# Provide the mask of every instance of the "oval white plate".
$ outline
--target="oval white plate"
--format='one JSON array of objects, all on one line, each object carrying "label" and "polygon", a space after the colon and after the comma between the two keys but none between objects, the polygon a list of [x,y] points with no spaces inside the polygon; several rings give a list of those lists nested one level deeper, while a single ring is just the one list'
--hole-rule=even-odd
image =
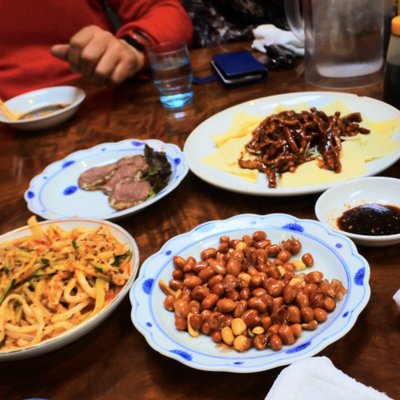
[{"label": "oval white plate", "polygon": [[[130,300],[132,304],[132,320],[135,326],[145,337],[147,341],[156,351],[191,367],[203,370],[245,373],[266,370],[291,363],[296,360],[314,355],[347,333],[355,323],[358,316],[368,302],[370,295],[369,278],[370,272],[369,263],[358,253],[354,244],[347,238],[334,232],[317,221],[309,220],[301,220],[287,214],[272,214],[263,216],[251,214],[242,214],[223,221],[211,221],[203,224],[191,231],[177,236],[166,243],[161,250],[146,260],[141,267],[140,274],[130,291]],[[251,234],[257,230],[265,230],[275,243],[293,236],[301,240],[304,252],[311,252],[315,260],[315,270],[321,271],[327,279],[339,278],[349,292],[337,306],[335,311],[328,316],[328,320],[314,331],[303,331],[302,335],[294,345],[285,347],[280,351],[276,352],[269,350],[260,351],[253,349],[243,353],[218,349],[209,337],[202,335],[197,338],[190,337],[188,333],[177,331],[174,324],[174,314],[165,310],[163,303],[165,296],[159,287],[159,279],[169,282],[173,269],[172,259],[176,254],[184,257],[193,256],[199,260],[201,250],[216,246],[221,235],[228,235],[232,238],[239,238],[246,234]]]},{"label": "oval white plate", "polygon": [[69,104],[64,108],[47,115],[14,121],[9,119],[0,111],[0,121],[17,129],[24,130],[36,130],[50,128],[63,122],[70,118],[78,109],[85,98],[85,92],[77,87],[69,86],[59,86],[53,87],[45,88],[25,93],[8,100],[5,103],[14,113],[25,114],[43,107],[59,104]]},{"label": "oval white plate", "polygon": [[[0,361],[6,361],[22,359],[37,356],[55,350],[72,342],[94,329],[114,311],[124,298],[130,289],[137,274],[139,265],[139,250],[135,240],[126,230],[111,222],[88,219],[70,219],[66,220],[41,221],[40,224],[45,229],[51,224],[57,224],[66,230],[70,230],[78,226],[90,229],[103,225],[109,227],[112,233],[121,243],[125,244],[126,248],[132,251],[133,255],[131,262],[131,276],[125,285],[111,302],[97,314],[68,331],[58,336],[44,341],[35,345],[23,349],[0,352]],[[30,234],[30,228],[26,226],[14,230],[0,236],[0,242],[16,239]]]},{"label": "oval white plate", "polygon": [[400,179],[385,177],[366,177],[347,182],[327,190],[319,197],[315,205],[315,214],[320,221],[338,232],[347,236],[357,243],[363,245],[375,247],[393,245],[400,242],[400,234],[376,236],[363,235],[346,232],[340,230],[337,225],[337,220],[345,211],[363,204],[368,204],[375,203],[400,207]]},{"label": "oval white plate", "polygon": [[[178,146],[153,139],[146,140],[128,139],[121,142],[100,144],[91,148],[72,153],[64,159],[50,164],[43,172],[32,179],[29,186],[24,195],[29,209],[34,213],[46,219],[81,217],[100,219],[117,219],[137,212],[159,200],[175,189],[187,174],[188,168],[183,154]],[[110,207],[108,203],[108,197],[100,191],[86,191],[78,188],[78,178],[82,172],[92,167],[99,166],[114,162],[126,156],[140,154],[144,155],[144,147],[146,143],[156,151],[164,151],[171,166],[172,173],[168,185],[153,197],[133,207],[118,211]]]},{"label": "oval white plate", "polygon": [[[189,136],[184,146],[184,150],[190,170],[200,178],[211,184],[224,189],[240,193],[263,196],[283,196],[300,195],[321,192],[335,184],[314,185],[295,187],[286,187],[268,188],[266,177],[260,174],[257,182],[253,183],[241,178],[205,165],[201,160],[215,150],[215,146],[212,136],[226,130],[230,125],[235,113],[241,111],[264,117],[272,113],[279,104],[294,106],[301,103],[306,103],[310,106],[321,108],[339,99],[353,111],[358,111],[373,120],[385,120],[400,118],[400,111],[385,103],[368,97],[360,97],[354,94],[330,92],[300,92],[287,94],[271,96],[245,102],[222,111],[209,118],[196,127]],[[395,152],[385,157],[372,161],[367,164],[368,171],[365,176],[377,174],[395,163],[400,157],[400,143]],[[395,138],[400,140],[400,125],[398,130],[395,134]]]}]

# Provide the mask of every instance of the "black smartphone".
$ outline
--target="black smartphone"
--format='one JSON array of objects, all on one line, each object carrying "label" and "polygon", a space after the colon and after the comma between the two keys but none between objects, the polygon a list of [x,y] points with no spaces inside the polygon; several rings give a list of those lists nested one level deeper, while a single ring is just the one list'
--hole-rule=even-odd
[{"label": "black smartphone", "polygon": [[267,77],[268,68],[259,61],[247,50],[242,51],[238,51],[214,55],[211,60],[211,64],[214,69],[223,83],[228,86],[235,86],[263,80]]}]

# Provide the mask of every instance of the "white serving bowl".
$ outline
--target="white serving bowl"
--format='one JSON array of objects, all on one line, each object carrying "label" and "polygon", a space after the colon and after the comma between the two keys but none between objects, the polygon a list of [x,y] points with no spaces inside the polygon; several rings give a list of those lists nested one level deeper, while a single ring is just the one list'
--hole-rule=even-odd
[{"label": "white serving bowl", "polygon": [[400,242],[400,234],[384,235],[368,235],[356,234],[340,230],[337,223],[337,219],[346,211],[355,207],[366,204],[371,204],[392,205],[400,208],[400,179],[385,177],[366,177],[353,180],[347,182],[333,187],[324,192],[318,199],[315,206],[315,214],[320,221],[334,230],[347,236],[358,244],[368,246],[389,246]]},{"label": "white serving bowl", "polygon": [[[138,271],[139,263],[139,251],[135,240],[125,229],[111,222],[92,219],[75,218],[39,222],[43,229],[47,229],[52,224],[56,224],[65,230],[69,231],[78,226],[89,229],[97,228],[101,225],[108,227],[113,235],[132,252],[131,267],[131,273],[128,280],[111,302],[102,309],[96,314],[67,331],[59,335],[25,348],[0,352],[0,362],[5,361],[24,359],[44,354],[62,347],[76,340],[91,331],[107,318],[117,307],[125,297],[129,291],[134,281]],[[28,225],[14,230],[0,236],[0,243],[32,234]]]},{"label": "white serving bowl", "polygon": [[9,119],[0,108],[0,122],[7,124],[17,129],[24,130],[39,130],[53,127],[63,122],[75,114],[85,97],[84,91],[76,87],[70,86],[59,86],[41,89],[25,93],[17,96],[4,102],[9,109],[18,115],[21,115],[46,107],[59,104],[68,104],[68,106],[53,112],[47,115],[33,117],[28,119],[14,120]]}]

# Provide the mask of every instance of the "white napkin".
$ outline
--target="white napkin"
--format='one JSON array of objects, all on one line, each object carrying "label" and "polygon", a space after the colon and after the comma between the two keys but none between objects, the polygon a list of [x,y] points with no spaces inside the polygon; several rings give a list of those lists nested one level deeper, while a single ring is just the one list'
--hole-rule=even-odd
[{"label": "white napkin", "polygon": [[400,290],[399,288],[395,294],[394,294],[393,298],[396,304],[400,311]]},{"label": "white napkin", "polygon": [[265,399],[266,400],[352,400],[391,400],[387,395],[363,384],[358,382],[335,367],[328,357],[314,357],[298,361],[283,369],[275,381]]},{"label": "white napkin", "polygon": [[259,26],[253,30],[253,34],[255,38],[252,43],[252,48],[264,53],[266,52],[264,46],[275,45],[281,45],[289,50],[293,51],[296,55],[300,56],[304,56],[304,46],[302,42],[298,40],[292,32],[288,31],[282,30],[271,24],[266,24]]}]

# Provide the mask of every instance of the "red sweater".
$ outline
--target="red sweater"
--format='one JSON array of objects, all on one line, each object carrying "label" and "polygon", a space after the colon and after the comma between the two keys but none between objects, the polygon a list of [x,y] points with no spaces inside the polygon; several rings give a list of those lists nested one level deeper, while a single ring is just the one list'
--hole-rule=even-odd
[{"label": "red sweater", "polygon": [[[68,43],[70,38],[83,27],[93,25],[112,31],[112,27],[105,12],[102,0],[0,0],[0,98],[5,100],[22,93],[39,88],[65,83],[80,76],[70,72],[68,64],[52,56],[49,51],[52,44]],[[120,37],[134,30],[144,33],[152,42],[177,41],[191,42],[193,28],[189,17],[178,0],[108,0],[109,5],[118,15],[123,23],[122,27],[116,32],[116,36]]]}]

